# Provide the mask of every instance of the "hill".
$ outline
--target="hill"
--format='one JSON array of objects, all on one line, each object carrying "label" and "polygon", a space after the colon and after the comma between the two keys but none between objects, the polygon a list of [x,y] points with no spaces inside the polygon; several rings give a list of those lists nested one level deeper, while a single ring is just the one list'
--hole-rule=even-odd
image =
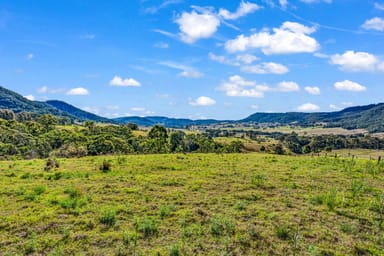
[{"label": "hill", "polygon": [[97,122],[111,123],[113,121],[109,119],[104,117],[101,117],[92,113],[87,112],[65,102],[57,100],[50,100],[45,102],[46,103],[53,107],[69,114],[81,120],[89,120]]},{"label": "hill", "polygon": [[21,95],[17,93],[0,86],[0,109],[6,109],[11,110],[16,113],[25,112],[40,114],[50,114],[54,115],[58,117],[66,117],[73,121],[82,121],[89,120],[97,122],[107,122],[111,123],[113,121],[103,117],[98,116],[94,114],[84,111],[64,102],[55,100],[44,102],[36,101],[32,101],[27,99]]},{"label": "hill", "polygon": [[70,117],[72,120],[74,117],[68,113],[62,111],[44,102],[35,101],[31,101],[27,99],[21,95],[0,86],[0,109],[7,109],[11,110],[16,113],[23,112],[28,112],[40,114],[52,114],[56,116],[61,116]]},{"label": "hill", "polygon": [[333,112],[304,113],[300,112],[274,113],[255,113],[246,118],[239,121],[240,122],[269,123],[276,123],[284,125],[295,123],[300,125],[307,126],[315,125],[317,123],[324,123],[329,127],[340,127],[348,129],[356,129],[360,128],[369,130],[371,132],[377,132],[384,131],[384,103],[380,103],[378,104],[374,104],[363,106],[357,106],[344,109],[344,110]]}]

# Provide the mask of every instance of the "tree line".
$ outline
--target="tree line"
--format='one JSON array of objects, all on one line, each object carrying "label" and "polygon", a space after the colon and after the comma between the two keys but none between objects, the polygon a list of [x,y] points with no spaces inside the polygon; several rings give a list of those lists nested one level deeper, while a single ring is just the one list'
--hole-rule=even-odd
[{"label": "tree line", "polygon": [[134,135],[133,131],[138,129],[137,125],[133,124],[122,125],[102,124],[97,124],[91,121],[87,121],[82,124],[76,125],[61,125],[64,121],[49,114],[31,117],[29,116],[23,119],[18,118],[10,113],[3,111],[1,116],[6,118],[0,118],[0,157],[16,156],[26,158],[44,158],[49,156],[66,157],[79,157],[91,155],[146,153],[198,152],[205,153],[212,152],[221,153],[240,152],[242,147],[241,141],[234,141],[227,144],[215,142],[213,138],[205,134],[198,134],[194,133],[188,134],[179,130],[169,130],[162,126],[156,124],[146,135]]}]

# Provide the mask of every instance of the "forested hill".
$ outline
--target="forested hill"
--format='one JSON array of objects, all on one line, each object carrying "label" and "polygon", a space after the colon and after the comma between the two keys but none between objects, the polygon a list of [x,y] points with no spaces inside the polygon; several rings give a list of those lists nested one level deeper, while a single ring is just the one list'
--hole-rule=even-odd
[{"label": "forested hill", "polygon": [[272,123],[278,123],[284,125],[295,123],[299,125],[313,125],[317,123],[324,123],[330,127],[342,127],[348,129],[354,129],[361,128],[366,129],[372,132],[380,132],[384,131],[384,103],[380,103],[378,104],[374,104],[363,106],[350,107],[340,111],[334,112],[303,113],[301,112],[275,113],[255,113],[244,119],[238,122]]},{"label": "forested hill", "polygon": [[113,121],[107,118],[103,117],[101,117],[92,113],[87,112],[65,102],[57,100],[47,100],[46,103],[60,110],[68,113],[76,117],[81,120],[91,120],[97,122],[111,123]]},{"label": "forested hill", "polygon": [[0,109],[4,109],[11,110],[15,113],[26,112],[38,114],[51,114],[58,117],[64,117],[69,119],[72,121],[82,121],[89,120],[97,122],[105,122],[112,123],[113,121],[82,110],[64,102],[58,101],[49,101],[45,102],[33,101],[27,99],[21,95],[17,93],[0,86]]},{"label": "forested hill", "polygon": [[62,111],[44,102],[32,101],[27,99],[21,95],[10,90],[4,88],[0,86],[0,109],[4,109],[11,110],[16,113],[25,112],[35,113],[40,114],[52,114],[58,116],[67,117],[73,119],[74,117],[68,113]]}]

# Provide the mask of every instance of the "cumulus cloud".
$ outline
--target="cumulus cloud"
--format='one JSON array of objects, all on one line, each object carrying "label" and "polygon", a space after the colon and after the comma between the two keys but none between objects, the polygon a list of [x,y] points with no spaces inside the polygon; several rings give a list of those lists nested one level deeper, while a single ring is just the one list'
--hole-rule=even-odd
[{"label": "cumulus cloud", "polygon": [[183,12],[181,16],[174,21],[179,25],[180,33],[181,40],[186,43],[191,44],[200,39],[207,38],[211,37],[217,30],[220,24],[220,20],[217,16],[213,14],[208,12],[204,13],[197,13],[194,9],[191,13]]},{"label": "cumulus cloud", "polygon": [[192,100],[188,103],[192,106],[210,106],[216,104],[216,101],[213,99],[209,97],[203,96],[201,96],[194,100]]},{"label": "cumulus cloud", "polygon": [[299,85],[295,82],[289,81],[283,81],[278,84],[277,90],[283,92],[290,92],[299,91],[300,89]]},{"label": "cumulus cloud", "polygon": [[220,9],[219,12],[219,16],[227,20],[235,20],[246,15],[254,12],[260,9],[261,7],[258,5],[254,3],[246,2],[242,1],[239,6],[236,12],[232,13],[225,9]]},{"label": "cumulus cloud", "polygon": [[257,85],[256,82],[252,81],[248,81],[241,77],[242,76],[235,75],[230,77],[229,77],[228,81],[223,82],[219,88],[221,90],[225,92],[227,96],[236,97],[255,97],[260,98],[264,96],[264,92],[270,89],[268,86],[264,85]]},{"label": "cumulus cloud", "polygon": [[27,99],[29,100],[32,101],[36,100],[34,99],[36,98],[32,95],[27,95],[23,97]]},{"label": "cumulus cloud", "polygon": [[358,83],[350,81],[351,80],[345,80],[341,82],[336,82],[334,85],[335,89],[337,90],[348,91],[352,91],[357,92],[366,91],[367,88],[364,86]]},{"label": "cumulus cloud", "polygon": [[113,86],[129,87],[130,86],[137,87],[141,86],[141,83],[136,80],[132,78],[127,78],[123,79],[122,77],[118,76],[114,76],[112,80],[110,81],[110,85]]},{"label": "cumulus cloud", "polygon": [[310,112],[317,111],[321,108],[319,106],[311,103],[305,103],[305,104],[298,106],[297,109],[299,111],[306,112]]},{"label": "cumulus cloud", "polygon": [[354,72],[372,71],[379,70],[380,64],[381,64],[377,58],[377,57],[371,54],[366,52],[362,52],[346,51],[343,55],[338,54],[332,55],[330,59],[330,63],[334,65],[338,65],[342,70]]},{"label": "cumulus cloud", "polygon": [[303,89],[310,94],[315,95],[320,95],[321,91],[320,93],[320,88],[315,86],[316,87],[310,87],[308,86]]},{"label": "cumulus cloud", "polygon": [[68,90],[66,94],[69,95],[88,95],[89,93],[89,92],[86,88],[80,87],[76,87],[78,88],[73,88],[69,90]]},{"label": "cumulus cloud", "polygon": [[367,30],[371,30],[384,31],[384,19],[378,17],[374,17],[374,18],[364,21],[366,22],[362,25],[362,29],[363,28]]},{"label": "cumulus cloud", "polygon": [[258,84],[254,81],[245,80],[244,78],[238,75],[230,76],[227,81],[224,81],[218,89],[225,92],[227,96],[238,97],[254,97],[259,98],[264,97],[265,92],[284,92],[282,93],[290,92],[299,91],[300,89],[298,84],[294,82],[290,81],[289,82],[285,81],[279,83],[276,87],[272,87],[268,85],[264,84]]},{"label": "cumulus cloud", "polygon": [[247,66],[242,67],[241,69],[243,72],[259,74],[284,74],[290,71],[289,70],[286,66],[285,66],[281,64],[270,62],[266,63],[262,63],[257,65]]},{"label": "cumulus cloud", "polygon": [[178,74],[181,76],[189,78],[198,78],[204,76],[204,74],[195,69],[195,68],[178,63],[171,61],[163,61],[165,62],[161,62],[158,64],[171,68],[176,69],[181,71],[182,72]]},{"label": "cumulus cloud", "polygon": [[235,52],[244,51],[255,48],[260,48],[263,53],[267,55],[274,54],[284,54],[305,53],[316,52],[320,47],[319,43],[313,38],[308,35],[316,31],[316,27],[308,27],[295,22],[284,22],[281,27],[273,29],[273,33],[268,30],[264,30],[249,36],[240,35],[236,39],[230,40],[225,43],[225,47],[228,52]]}]

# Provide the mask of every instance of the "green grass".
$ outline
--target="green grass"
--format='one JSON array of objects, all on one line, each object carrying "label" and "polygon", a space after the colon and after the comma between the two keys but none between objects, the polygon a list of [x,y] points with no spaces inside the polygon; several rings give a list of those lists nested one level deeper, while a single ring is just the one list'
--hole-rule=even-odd
[{"label": "green grass", "polygon": [[[26,254],[43,255],[384,255],[384,167],[374,160],[342,158],[299,156],[283,156],[259,154],[169,154],[165,155],[140,155],[91,157],[71,159],[59,159],[60,167],[47,172],[43,170],[47,160],[0,161],[0,255],[22,255]],[[107,173],[99,169],[106,160],[111,167]]]}]

